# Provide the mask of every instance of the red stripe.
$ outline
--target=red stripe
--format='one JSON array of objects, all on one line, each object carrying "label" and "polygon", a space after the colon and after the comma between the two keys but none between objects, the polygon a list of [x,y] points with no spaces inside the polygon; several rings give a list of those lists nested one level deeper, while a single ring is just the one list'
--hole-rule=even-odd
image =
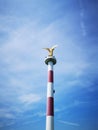
[{"label": "red stripe", "polygon": [[51,70],[49,71],[48,72],[48,82],[53,82],[53,71]]},{"label": "red stripe", "polygon": [[47,102],[47,116],[54,116],[54,101],[53,97],[48,97]]}]

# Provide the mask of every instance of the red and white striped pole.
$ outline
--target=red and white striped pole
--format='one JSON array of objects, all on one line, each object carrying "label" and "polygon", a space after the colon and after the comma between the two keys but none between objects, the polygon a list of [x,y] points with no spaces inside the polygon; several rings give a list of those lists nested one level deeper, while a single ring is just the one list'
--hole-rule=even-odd
[{"label": "red and white striped pole", "polygon": [[47,92],[47,103],[46,118],[46,130],[54,130],[54,93],[53,82],[54,82],[53,79],[54,81],[53,76],[54,78],[53,73],[53,65],[57,64],[56,63],[56,58],[53,56],[48,56],[47,58],[46,56],[45,62],[48,66],[48,77]]}]

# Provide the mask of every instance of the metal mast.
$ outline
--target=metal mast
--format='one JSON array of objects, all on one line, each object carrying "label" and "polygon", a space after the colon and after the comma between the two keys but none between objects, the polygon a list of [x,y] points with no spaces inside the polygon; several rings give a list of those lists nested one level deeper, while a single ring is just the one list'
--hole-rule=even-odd
[{"label": "metal mast", "polygon": [[54,91],[55,93],[54,89],[54,85],[53,87],[54,83],[54,79],[53,70],[53,65],[57,64],[56,63],[56,59],[53,55],[53,51],[56,46],[51,47],[53,48],[43,48],[49,51],[49,55],[45,58],[45,62],[47,66],[48,64],[48,76],[47,91],[47,102],[46,117],[46,130],[54,130]]}]

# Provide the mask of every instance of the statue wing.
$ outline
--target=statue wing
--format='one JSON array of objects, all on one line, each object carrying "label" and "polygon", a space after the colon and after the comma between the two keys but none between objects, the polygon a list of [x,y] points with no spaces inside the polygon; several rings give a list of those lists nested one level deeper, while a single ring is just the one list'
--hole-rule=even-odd
[{"label": "statue wing", "polygon": [[48,48],[42,48],[49,51],[50,53],[50,49]]},{"label": "statue wing", "polygon": [[51,50],[52,49],[54,49],[59,45],[56,45],[52,46]]}]

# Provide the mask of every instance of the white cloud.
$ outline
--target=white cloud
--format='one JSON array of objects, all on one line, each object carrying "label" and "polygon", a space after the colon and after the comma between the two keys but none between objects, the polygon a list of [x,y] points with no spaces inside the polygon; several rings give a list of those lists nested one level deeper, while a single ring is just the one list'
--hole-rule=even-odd
[{"label": "white cloud", "polygon": [[[2,45],[0,49],[1,56],[0,56],[3,61],[7,66],[9,71],[17,73],[18,72],[22,72],[26,71],[35,70],[39,68],[39,64],[43,63],[44,61],[44,57],[42,56],[45,56],[44,50],[41,49],[49,44],[49,38],[50,40],[53,35],[50,35],[50,34],[52,30],[50,26],[43,29],[39,29],[41,28],[37,25],[37,22],[35,25],[35,22],[31,24],[30,20],[27,24],[23,24],[20,28],[20,26],[16,29],[12,31],[8,31],[9,37],[7,40],[7,42],[3,44]],[[41,59],[43,57],[43,61],[42,63]],[[47,37],[50,36],[50,38]],[[43,36],[46,35],[45,37]]]},{"label": "white cloud", "polygon": [[1,118],[14,119],[15,118],[14,114],[13,114],[7,109],[0,109],[0,118]]},{"label": "white cloud", "polygon": [[76,123],[66,121],[58,120],[60,122],[64,124],[74,126],[79,127],[80,125]]},{"label": "white cloud", "polygon": [[[82,72],[91,65],[90,64],[85,62],[86,61],[80,60],[82,61],[78,61],[74,60],[73,63],[69,62],[66,61],[66,62],[63,61],[62,63],[58,63],[58,67],[57,65],[56,70],[60,75],[60,73],[63,74],[61,73],[69,74],[73,74],[73,72],[75,76],[78,76],[84,73]],[[59,68],[59,66],[60,66],[60,67]]]},{"label": "white cloud", "polygon": [[75,107],[78,107],[83,106],[87,104],[88,106],[89,102],[87,101],[73,100],[75,101],[71,101],[73,102],[65,105],[67,106],[62,106],[62,108],[57,107],[56,109],[55,107],[55,112],[60,114],[62,111],[66,111],[67,112],[66,110],[69,110]]},{"label": "white cloud", "polygon": [[[45,54],[43,50],[42,49],[47,43],[44,42],[43,33],[45,33],[44,31],[40,30],[39,26],[37,26],[37,22],[32,22],[28,20],[29,21],[24,21],[24,24],[20,26],[20,25],[16,28],[9,31],[9,27],[8,29],[7,26],[6,22],[2,23],[5,27],[7,29],[3,30],[9,34],[9,36],[6,42],[1,45],[0,50],[0,58],[2,61],[2,63],[4,66],[2,70],[3,71],[2,75],[4,74],[7,79],[7,84],[5,81],[4,85],[8,87],[3,88],[3,84],[2,87],[2,92],[1,93],[2,101],[10,102],[14,103],[14,99],[17,103],[19,98],[17,97],[20,97],[21,104],[22,102],[30,104],[36,102],[37,102],[42,98],[36,95],[28,94],[30,95],[26,95],[26,93],[30,93],[30,91],[34,91],[33,93],[37,90],[35,89],[39,89],[38,82],[42,77],[43,73],[43,69],[40,69],[40,65],[43,66],[42,63],[44,64],[44,58],[43,55]],[[16,20],[17,22],[17,18],[9,17],[2,17],[3,21],[9,20],[8,23],[12,23]],[[2,93],[6,93],[4,96]],[[7,97],[7,98],[4,97],[8,96]],[[43,59],[40,58],[42,58],[43,56]],[[35,85],[36,82],[36,87]]]},{"label": "white cloud", "polygon": [[35,116],[42,117],[46,115],[46,112],[44,112],[40,111],[36,113]]},{"label": "white cloud", "polygon": [[19,97],[19,100],[23,103],[25,103],[29,105],[30,104],[39,102],[42,98],[40,95],[32,94],[25,94],[27,95],[23,95]]}]

